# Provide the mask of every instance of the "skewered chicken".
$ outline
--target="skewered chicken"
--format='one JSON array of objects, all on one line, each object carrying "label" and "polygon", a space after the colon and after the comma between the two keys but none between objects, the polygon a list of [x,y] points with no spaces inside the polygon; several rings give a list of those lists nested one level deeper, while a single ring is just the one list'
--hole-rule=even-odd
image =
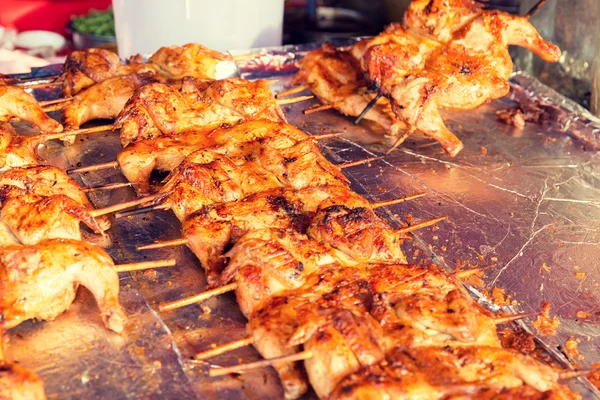
[{"label": "skewered chicken", "polygon": [[314,142],[306,140],[292,146],[281,149],[271,145],[271,141],[281,142],[278,138],[264,140],[255,152],[236,158],[232,158],[219,154],[211,149],[201,150],[191,154],[165,180],[165,184],[158,192],[165,193],[166,197],[159,198],[153,204],[161,204],[173,211],[181,222],[191,213],[208,204],[239,200],[248,195],[284,186],[300,189],[310,186],[347,184],[346,178],[325,159]]},{"label": "skewered chicken", "polygon": [[101,249],[79,241],[57,239],[43,241],[34,246],[13,245],[0,247],[0,312],[4,317],[3,327],[10,329],[29,319],[53,320],[69,308],[74,299],[79,285],[86,287],[94,296],[100,309],[103,322],[107,328],[119,333],[123,331],[126,318],[118,302],[119,280],[112,259]]},{"label": "skewered chicken", "polygon": [[191,43],[183,46],[173,46],[160,48],[145,64],[139,56],[130,58],[127,64],[122,64],[116,54],[104,49],[89,49],[74,52],[66,59],[62,74],[63,80],[63,92],[65,96],[72,96],[89,86],[113,77],[135,73],[142,73],[149,72],[171,79],[181,79],[185,76],[200,78],[216,79],[218,74],[217,67],[221,61],[230,61],[231,57],[209,49],[199,44]]},{"label": "skewered chicken", "polygon": [[129,100],[115,122],[115,129],[119,128],[123,147],[140,140],[156,138],[162,136],[173,136],[185,131],[194,130],[210,131],[221,126],[234,125],[247,120],[263,119],[278,122],[285,122],[285,117],[276,102],[266,81],[257,81],[251,82],[240,79],[230,79],[214,82],[205,89],[198,88],[196,80],[184,79],[180,92],[172,87],[159,83],[142,86]]},{"label": "skewered chicken", "polygon": [[39,161],[37,150],[40,143],[39,137],[31,137],[21,136],[17,134],[14,128],[10,123],[4,122],[0,122],[0,172],[10,168],[31,165],[37,165]]},{"label": "skewered chicken", "polygon": [[[23,244],[35,244],[45,239],[62,238],[81,240],[80,222],[84,223],[96,233],[101,233],[110,227],[110,223],[107,217],[100,217],[96,221],[89,213],[93,208],[88,199],[74,181],[58,168],[46,166],[35,166],[26,168],[16,168],[8,170],[0,178],[0,222],[4,225],[3,230],[9,229],[14,236]],[[12,238],[4,236],[10,243]]]},{"label": "skewered chicken", "polygon": [[499,398],[510,389],[519,388],[514,398],[531,398],[518,396],[519,392],[528,387],[538,396],[532,398],[549,398],[562,390],[557,383],[558,375],[553,369],[515,350],[492,347],[483,347],[424,348],[415,348],[395,349],[387,355],[386,360],[376,365],[368,366],[342,380],[330,398],[335,399],[412,399],[416,398],[439,399],[486,399]]},{"label": "skewered chicken", "polygon": [[[236,202],[216,204],[204,207],[188,217],[183,224],[183,233],[189,247],[198,258],[205,269],[209,283],[214,283],[224,267],[224,261],[221,257],[228,245],[235,243],[245,234],[253,230],[269,228],[289,229],[299,233],[309,232],[309,234],[360,261],[371,260],[383,262],[407,262],[399,246],[406,237],[391,230],[373,211],[365,199],[343,186],[315,186],[295,191],[285,188],[256,193]],[[348,204],[348,206],[332,206],[343,207],[348,215],[338,216],[329,204]]]},{"label": "skewered chicken", "polygon": [[209,148],[213,151],[235,157],[249,154],[268,139],[272,146],[278,148],[289,147],[300,141],[310,138],[306,134],[290,125],[263,120],[258,120],[242,123],[230,128],[223,128],[210,132],[190,132],[170,138],[160,138],[136,142],[119,153],[117,160],[125,177],[131,182],[135,183],[136,190],[141,194],[150,192],[149,180],[151,172],[155,169],[162,171],[171,171],[184,161],[186,157],[197,150]]},{"label": "skewered chicken", "polygon": [[37,126],[44,132],[61,132],[63,128],[60,124],[48,116],[42,109],[36,99],[21,88],[13,86],[4,85],[0,84],[0,122],[7,122],[14,117],[31,123]]},{"label": "skewered chicken", "polygon": [[[462,144],[446,127],[439,113],[438,108],[461,109],[472,109],[491,99],[505,96],[509,89],[507,81],[512,70],[512,63],[507,48],[510,44],[528,48],[547,61],[557,61],[560,55],[559,49],[543,40],[532,25],[524,18],[496,11],[484,11],[454,33],[452,39],[432,52],[424,59],[419,54],[416,58],[423,67],[407,68],[405,56],[398,58],[398,54],[406,54],[406,46],[399,40],[386,40],[376,37],[370,42],[360,43],[353,52],[361,61],[361,68],[369,82],[377,86],[380,92],[392,100],[393,109],[398,118],[412,128],[418,129],[439,141],[448,155],[455,156],[462,148]],[[404,29],[394,26],[382,35],[389,37],[393,36],[414,42],[416,38]],[[415,55],[408,52],[409,61]]]},{"label": "skewered chicken", "polygon": [[86,122],[97,119],[113,119],[122,111],[127,101],[134,93],[138,89],[143,85],[147,84],[156,80],[153,74],[144,73],[142,74],[130,74],[117,76],[104,80],[89,87],[75,95],[71,101],[66,104],[62,111],[62,121],[66,129],[71,130],[78,129]]},{"label": "skewered chicken", "polygon": [[[298,72],[290,84],[294,85],[304,82],[317,97],[321,103],[330,105],[344,115],[357,117],[375,96],[375,94],[366,93],[367,83],[362,76],[359,62],[347,52],[337,50],[332,44],[325,42],[321,48],[310,52],[301,60]],[[406,126],[396,118],[387,99],[382,98],[377,101],[376,105],[364,115],[364,119],[370,120],[379,125],[390,135],[398,135]]]}]

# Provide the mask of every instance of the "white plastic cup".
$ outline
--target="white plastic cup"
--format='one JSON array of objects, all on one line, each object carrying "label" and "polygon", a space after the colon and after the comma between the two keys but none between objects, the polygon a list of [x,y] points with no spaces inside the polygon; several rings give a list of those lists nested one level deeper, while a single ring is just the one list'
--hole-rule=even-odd
[{"label": "white plastic cup", "polygon": [[284,0],[112,0],[115,20],[119,56],[124,58],[137,54],[152,54],[162,46],[179,45],[193,42],[202,44],[210,48],[221,51],[281,45],[282,33]]}]

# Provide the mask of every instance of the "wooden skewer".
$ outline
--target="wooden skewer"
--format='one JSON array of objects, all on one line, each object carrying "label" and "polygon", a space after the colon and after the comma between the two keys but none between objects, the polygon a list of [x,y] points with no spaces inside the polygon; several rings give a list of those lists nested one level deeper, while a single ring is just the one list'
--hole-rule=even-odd
[{"label": "wooden skewer", "polygon": [[559,379],[562,380],[570,379],[580,377],[586,376],[594,372],[598,371],[598,369],[581,369],[579,370],[574,370],[559,372]]},{"label": "wooden skewer", "polygon": [[418,223],[407,227],[396,230],[396,232],[401,233],[406,233],[410,232],[430,226],[434,225],[448,218],[447,216],[443,216],[445,217],[440,217],[431,219],[424,221]]},{"label": "wooden skewer", "polygon": [[193,357],[197,360],[203,360],[211,358],[230,351],[236,350],[236,349],[251,345],[253,343],[253,339],[250,337],[244,338],[218,346],[197,354]]},{"label": "wooden skewer", "polygon": [[[21,85],[17,83],[15,86],[20,86],[28,89],[41,88],[56,86],[62,85],[62,80],[56,80],[48,82],[43,82],[31,84],[25,84]],[[43,78],[38,78],[41,79]]]},{"label": "wooden skewer", "polygon": [[306,90],[309,89],[309,85],[300,85],[279,93],[275,95],[276,100],[277,99],[294,94],[296,94]]},{"label": "wooden skewer", "polygon": [[399,136],[392,146],[386,153],[386,155],[388,155],[392,152],[406,140],[416,129],[417,128],[411,127],[410,128],[406,130],[403,134]]},{"label": "wooden skewer", "polygon": [[455,272],[455,276],[459,279],[465,279],[473,275],[486,270],[495,266],[496,266],[496,264],[492,264],[483,267],[479,267],[470,269],[457,271]]},{"label": "wooden skewer", "polygon": [[313,107],[306,109],[302,110],[303,114],[307,115],[318,112],[338,107],[344,104],[344,101],[337,101],[332,103],[331,103]]},{"label": "wooden skewer", "polygon": [[117,204],[103,208],[90,211],[89,214],[93,217],[101,216],[118,211],[136,206],[156,199],[157,198],[162,196],[164,194],[157,194],[122,203]]},{"label": "wooden skewer", "polygon": [[378,156],[374,157],[370,157],[362,160],[353,161],[340,164],[337,164],[336,167],[343,169],[356,166],[370,163],[373,161],[379,160],[384,158],[384,156]]},{"label": "wooden skewer", "polygon": [[316,135],[312,135],[306,140],[311,140],[318,141],[326,139],[338,137],[346,133],[344,132],[332,132],[334,133],[329,133]]},{"label": "wooden skewer", "polygon": [[58,103],[60,104],[56,104],[48,106],[43,107],[42,110],[46,113],[47,113],[64,109],[65,103]]},{"label": "wooden skewer", "polygon": [[46,141],[70,136],[75,135],[87,134],[112,130],[113,125],[102,125],[98,126],[87,128],[73,130],[60,132],[60,133],[44,135],[40,135],[40,138]]},{"label": "wooden skewer", "polygon": [[293,104],[296,103],[303,101],[309,100],[314,98],[315,97],[311,95],[309,96],[301,96],[276,100],[276,103],[279,105]]},{"label": "wooden skewer", "polygon": [[538,316],[542,314],[542,312],[532,312],[528,313],[525,313],[513,315],[511,315],[499,317],[494,318],[494,322],[496,325],[508,323],[513,321],[530,317]]},{"label": "wooden skewer", "polygon": [[157,205],[149,206],[142,207],[134,210],[122,212],[119,212],[115,214],[115,219],[118,219],[130,216],[147,213],[153,211],[161,210],[165,210],[170,208],[168,205],[160,204]]},{"label": "wooden skewer", "polygon": [[136,250],[140,251],[154,249],[177,246],[181,245],[185,245],[188,243],[188,239],[184,238],[179,238],[177,239],[170,240],[164,241],[158,241],[154,243],[146,245],[138,246],[137,245]]},{"label": "wooden skewer", "polygon": [[176,265],[176,259],[166,259],[162,260],[159,260],[144,262],[115,265],[116,272],[127,272],[143,270],[155,268],[168,267]]},{"label": "wooden skewer", "polygon": [[85,167],[75,168],[66,170],[67,174],[76,174],[101,170],[108,169],[118,168],[120,164],[116,161],[112,161],[106,163],[93,165]]},{"label": "wooden skewer", "polygon": [[237,283],[232,283],[227,285],[221,286],[211,290],[201,293],[197,295],[182,299],[167,303],[161,304],[158,309],[162,312],[178,308],[202,301],[221,294],[237,289]]},{"label": "wooden skewer", "polygon": [[426,196],[426,193],[418,193],[410,195],[394,199],[371,203],[372,208],[374,208],[374,209],[405,202],[420,198]]},{"label": "wooden skewer", "polygon": [[52,100],[40,101],[38,104],[42,107],[48,106],[50,105],[59,104],[65,102],[71,101],[74,98],[72,97],[64,97],[66,98],[61,98]]},{"label": "wooden skewer", "polygon": [[[138,246],[135,249],[139,251],[184,245],[188,244],[188,239],[184,238],[175,239],[166,241],[158,241],[151,244]],[[434,225],[448,218],[449,217],[440,217],[420,222],[398,230],[399,233],[406,233],[433,225]],[[426,194],[416,194],[407,196],[396,199],[388,200],[370,204],[374,208],[378,208],[419,198],[424,196]],[[144,208],[144,212],[150,211],[150,207],[148,208]],[[128,215],[132,215],[129,212]],[[139,210],[134,210],[133,212]],[[126,214],[124,213],[120,215]]]},{"label": "wooden skewer", "polygon": [[379,92],[367,105],[365,108],[359,115],[355,120],[353,124],[358,125],[367,113],[372,107],[374,107],[378,100],[382,97],[383,93]]},{"label": "wooden skewer", "polygon": [[82,191],[85,193],[93,192],[95,191],[99,191],[112,190],[125,187],[130,187],[134,185],[135,184],[130,182],[127,182],[123,183],[117,183],[94,186],[84,187],[83,186]]},{"label": "wooden skewer", "polygon": [[250,370],[271,366],[274,364],[283,363],[289,363],[308,359],[312,358],[313,354],[311,350],[306,350],[299,353],[255,362],[246,364],[241,364],[236,366],[221,368],[211,368],[209,371],[209,376],[214,377],[226,375],[233,373],[238,373]]}]

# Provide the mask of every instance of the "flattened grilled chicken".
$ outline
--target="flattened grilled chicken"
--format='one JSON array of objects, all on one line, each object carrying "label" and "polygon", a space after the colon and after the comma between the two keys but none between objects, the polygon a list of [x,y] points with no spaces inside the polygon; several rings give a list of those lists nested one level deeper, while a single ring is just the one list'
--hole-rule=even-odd
[{"label": "flattened grilled chicken", "polygon": [[0,361],[0,399],[11,400],[46,400],[43,382],[38,375],[31,371],[16,364],[10,364],[4,361]]},{"label": "flattened grilled chicken", "polygon": [[[388,354],[385,361],[375,365],[368,366],[348,376],[340,382],[331,399],[375,400],[380,399],[413,399],[417,398],[436,399],[495,399],[506,398],[507,389],[530,387],[529,392],[537,392],[539,398],[551,398],[554,393],[562,390],[557,383],[558,375],[553,369],[515,350],[492,347],[457,347],[449,348],[431,347],[429,348],[395,349]],[[516,396],[511,398],[530,398]]]},{"label": "flattened grilled chicken", "polygon": [[[332,44],[325,42],[322,47],[307,54],[300,63],[298,72],[291,83],[293,85],[305,82],[322,104],[335,104],[334,109],[347,116],[358,116],[376,95],[366,93],[367,83],[362,76],[359,62],[349,53],[337,50]],[[391,109],[389,101],[385,98],[381,98],[372,109],[365,114],[364,119],[370,120],[379,125],[390,135],[397,135],[405,126],[402,122],[398,121]]]},{"label": "flattened grilled chicken", "polygon": [[21,88],[13,86],[9,86],[0,84],[0,122],[8,122],[11,118],[15,117],[31,123],[40,128],[41,131],[48,132],[61,132],[63,128],[60,124],[48,116],[42,109],[36,99]]},{"label": "flattened grilled chicken", "polygon": [[[391,99],[394,113],[408,125],[439,141],[448,155],[455,156],[462,148],[462,144],[446,127],[439,113],[439,108],[462,109],[472,109],[492,99],[504,96],[509,90],[507,80],[512,70],[512,64],[507,47],[511,45],[523,46],[533,51],[547,61],[557,61],[561,50],[542,39],[533,26],[524,18],[497,11],[479,12],[477,8],[474,18],[453,34],[452,40],[439,47],[425,58],[415,55],[416,59],[424,63],[423,68],[408,68],[398,54],[406,54],[411,61],[411,52],[406,53],[406,46],[399,41],[379,44],[379,36],[366,44],[358,43],[355,52],[361,59],[361,66],[368,80],[378,86],[380,91]],[[410,33],[396,26],[383,34],[415,39]],[[442,8],[436,11],[436,19],[442,12],[450,12],[449,20],[454,20],[453,11]],[[429,9],[425,6],[424,13],[430,13]]]},{"label": "flattened grilled chicken", "polygon": [[216,67],[219,62],[231,60],[228,56],[209,49],[199,44],[190,43],[183,46],[162,47],[150,59],[148,63],[143,63],[140,56],[132,57],[127,64],[121,64],[117,55],[107,50],[95,48],[72,52],[66,59],[62,74],[63,79],[63,92],[65,96],[72,96],[84,89],[97,83],[113,77],[135,73],[144,73],[148,72],[170,79],[181,79],[185,76],[200,78],[216,79],[217,72]]},{"label": "flattened grilled chicken", "polygon": [[143,85],[156,80],[155,76],[151,74],[146,73],[144,74],[130,74],[117,76],[104,80],[93,85],[78,93],[62,110],[62,121],[67,130],[79,129],[85,122],[97,119],[111,119],[116,118],[123,109],[127,101],[134,93],[138,89]]},{"label": "flattened grilled chicken", "polygon": [[86,287],[94,296],[100,309],[103,322],[106,327],[118,333],[123,331],[126,318],[118,301],[119,287],[119,280],[112,260],[103,250],[83,242],[61,239],[42,241],[34,246],[24,246],[16,245],[0,247],[0,312],[4,317],[4,327],[9,329],[29,319],[53,320],[69,308],[74,299],[79,285]]},{"label": "flattened grilled chicken", "polygon": [[[227,202],[239,200],[251,194],[284,186],[290,186],[296,189],[324,185],[347,185],[347,179],[325,159],[314,142],[306,140],[287,148],[277,148],[282,141],[278,138],[264,140],[255,152],[236,158],[232,158],[219,154],[211,149],[197,151],[186,158],[165,180],[165,185],[159,190],[167,196],[157,199],[154,204],[163,204],[174,212],[181,222],[190,214],[198,210],[204,205],[220,202]],[[274,140],[276,145],[271,145]]]},{"label": "flattened grilled chicken", "polygon": [[[85,195],[73,180],[58,168],[46,166],[35,166],[26,168],[16,168],[8,170],[0,178],[0,204],[2,208],[0,218],[5,228],[9,228],[13,235],[23,244],[35,244],[44,239],[57,238],[63,238],[81,240],[80,222],[84,223],[96,233],[101,233],[110,227],[110,220],[106,217],[101,217],[96,220],[88,214],[93,208]],[[10,236],[6,239],[10,242]]]},{"label": "flattened grilled chicken", "polygon": [[210,147],[212,151],[234,157],[244,156],[251,153],[268,138],[271,147],[280,148],[290,147],[300,141],[307,139],[309,136],[291,125],[263,120],[257,120],[242,123],[230,128],[224,128],[209,132],[190,132],[170,138],[160,138],[137,142],[120,152],[117,158],[124,176],[131,182],[136,183],[136,189],[139,194],[150,193],[150,187],[149,180],[152,170],[171,171],[184,161],[187,156],[196,151]]},{"label": "flattened grilled chicken", "polygon": [[150,63],[157,67],[160,72],[172,79],[181,79],[187,76],[204,79],[216,79],[217,75],[217,66],[222,61],[234,61],[230,56],[208,48],[198,43],[190,43],[182,46],[172,46],[160,48],[149,60]]},{"label": "flattened grilled chicken", "polygon": [[445,43],[453,39],[454,33],[462,28],[483,12],[485,5],[480,2],[473,0],[412,0],[404,16],[404,25],[416,34],[443,43]]},{"label": "flattened grilled chicken", "polygon": [[258,305],[264,300],[286,290],[295,289],[305,284],[306,277],[323,267],[337,265],[340,269],[344,266],[357,264],[354,260],[346,255],[321,242],[310,240],[304,235],[282,229],[264,229],[252,231],[243,236],[226,255],[229,259],[228,264],[219,279],[219,285],[224,285],[234,280],[238,283],[236,295],[242,313],[249,319]]},{"label": "flattened grilled chicken", "polygon": [[188,79],[183,81],[181,93],[174,88],[159,83],[143,86],[130,98],[115,122],[115,128],[119,128],[123,148],[133,142],[165,136],[174,136],[184,131],[195,130],[209,131],[222,126],[234,125],[246,120],[262,119],[277,122],[286,122],[283,114],[276,103],[268,85],[265,81],[249,82],[239,79],[231,79],[215,82],[206,89],[201,91],[194,80]]},{"label": "flattened grilled chicken", "polygon": [[[227,246],[235,243],[244,235],[252,230],[271,228],[288,229],[300,233],[308,232],[328,244],[347,253],[351,257],[360,260],[367,258],[376,261],[404,263],[406,260],[400,248],[404,236],[398,234],[391,229],[368,208],[368,202],[344,186],[315,186],[299,190],[283,188],[253,194],[240,201],[206,206],[189,216],[183,223],[183,236],[188,239],[188,246],[200,261],[206,272],[208,282],[213,285],[224,267],[224,260],[222,256]],[[328,204],[335,201],[341,204],[355,204],[355,208],[347,208],[352,217],[330,218],[312,219],[313,213],[319,209],[321,204]],[[330,213],[326,208],[324,214]],[[345,230],[346,235],[341,234]]]},{"label": "flattened grilled chicken", "polygon": [[27,137],[18,135],[12,125],[6,122],[0,122],[0,173],[10,168],[31,165],[37,165],[39,161],[37,153],[37,149],[40,143],[38,138]]}]

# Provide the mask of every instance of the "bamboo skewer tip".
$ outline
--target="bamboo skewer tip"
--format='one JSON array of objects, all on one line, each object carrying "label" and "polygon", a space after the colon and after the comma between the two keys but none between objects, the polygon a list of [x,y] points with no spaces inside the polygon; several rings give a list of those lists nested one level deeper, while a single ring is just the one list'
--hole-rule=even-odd
[{"label": "bamboo skewer tip", "polygon": [[304,84],[305,85],[300,85],[279,93],[275,95],[276,100],[286,96],[299,93],[308,89],[308,85]]},{"label": "bamboo skewer tip", "polygon": [[315,97],[313,95],[309,95],[307,96],[301,96],[289,98],[275,100],[278,105],[283,105],[292,104],[312,99]]},{"label": "bamboo skewer tip", "polygon": [[210,298],[235,290],[237,287],[237,283],[231,283],[192,296],[159,305],[159,311],[163,312],[179,308],[196,303],[201,302]]},{"label": "bamboo skewer tip", "polygon": [[158,260],[143,262],[131,263],[125,264],[115,265],[115,270],[118,272],[129,272],[149,269],[175,266],[177,262],[175,258],[169,258],[171,259]]},{"label": "bamboo skewer tip", "polygon": [[212,368],[209,371],[209,376],[214,377],[237,373],[270,366],[281,363],[288,363],[305,360],[312,358],[313,354],[311,350],[306,350],[299,353],[268,359],[246,364],[241,364],[236,366]]},{"label": "bamboo skewer tip", "polygon": [[193,358],[200,361],[215,357],[222,354],[247,346],[252,345],[254,341],[252,337],[247,337],[231,342],[222,345],[216,346],[210,349],[196,354]]}]

